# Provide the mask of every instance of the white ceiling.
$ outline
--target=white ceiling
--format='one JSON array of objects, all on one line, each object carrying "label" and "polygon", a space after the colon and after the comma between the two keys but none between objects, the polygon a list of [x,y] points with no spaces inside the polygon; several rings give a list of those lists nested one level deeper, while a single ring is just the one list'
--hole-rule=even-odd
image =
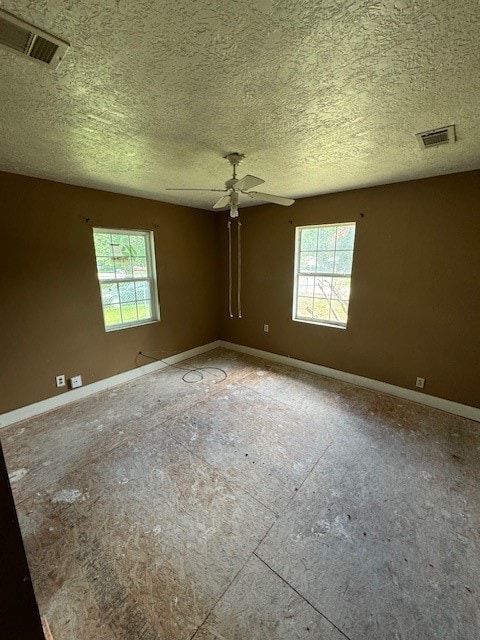
[{"label": "white ceiling", "polygon": [[[70,42],[72,46],[57,72],[0,49],[0,169],[202,208],[210,208],[218,194],[164,191],[166,187],[221,188],[230,175],[230,166],[221,156],[234,150],[248,155],[238,174],[251,173],[266,180],[260,190],[275,194],[298,197],[480,168],[480,2],[476,0],[150,0],[0,0],[2,8]],[[458,142],[422,152],[413,134],[455,122]]]}]

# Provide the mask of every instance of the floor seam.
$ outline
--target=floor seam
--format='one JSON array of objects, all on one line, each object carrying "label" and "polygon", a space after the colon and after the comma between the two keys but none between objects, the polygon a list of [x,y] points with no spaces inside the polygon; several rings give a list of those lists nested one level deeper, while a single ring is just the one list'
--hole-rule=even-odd
[{"label": "floor seam", "polygon": [[313,472],[318,464],[323,458],[334,443],[332,438],[330,443],[326,447],[325,449],[319,457],[315,462],[302,481],[296,489],[293,494],[288,501],[280,515],[282,515],[290,505],[290,504],[295,498],[298,494],[300,490]]},{"label": "floor seam", "polygon": [[168,436],[172,438],[175,442],[187,451],[193,456],[211,468],[222,477],[223,480],[237,488],[254,500],[260,505],[271,513],[277,519],[282,513],[275,511],[270,507],[266,505],[260,500],[258,498],[242,487],[234,480],[227,476],[214,465],[197,453],[193,451],[185,444],[173,435],[169,433]]},{"label": "floor seam", "polygon": [[190,638],[190,640],[193,640],[197,633],[202,628],[217,605],[231,586],[239,574],[243,569],[246,565],[250,559],[252,557],[253,553],[249,555],[249,556],[245,562],[239,569],[235,574],[231,581],[229,582],[227,586],[212,606],[201,623]]},{"label": "floor seam", "polygon": [[217,605],[232,585],[240,573],[245,567],[251,559],[254,556],[258,558],[256,551],[276,523],[276,519],[269,527],[253,551],[249,555],[245,562],[241,567],[236,573],[228,585],[216,601],[201,624],[196,630],[194,634],[190,638],[190,640],[194,640],[194,637],[205,623],[212,612]]},{"label": "floor seam", "polygon": [[311,607],[348,640],[352,640],[348,635],[333,622],[321,611],[292,585],[276,571],[263,559],[254,551],[253,554],[260,561],[273,573],[279,578],[303,600]]},{"label": "floor seam", "polygon": [[214,609],[232,585],[240,573],[244,568],[250,559],[254,555],[253,551],[235,574],[232,579],[224,590],[212,606],[208,612],[204,619],[201,623],[197,628],[189,640],[194,640],[194,638],[199,631],[204,625],[213,611]]}]

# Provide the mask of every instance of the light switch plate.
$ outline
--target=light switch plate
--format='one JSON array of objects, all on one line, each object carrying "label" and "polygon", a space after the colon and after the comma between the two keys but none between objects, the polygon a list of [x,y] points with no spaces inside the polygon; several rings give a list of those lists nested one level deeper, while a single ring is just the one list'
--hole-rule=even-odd
[{"label": "light switch plate", "polygon": [[56,381],[56,388],[63,387],[66,385],[66,380],[65,375],[59,375],[55,377]]}]

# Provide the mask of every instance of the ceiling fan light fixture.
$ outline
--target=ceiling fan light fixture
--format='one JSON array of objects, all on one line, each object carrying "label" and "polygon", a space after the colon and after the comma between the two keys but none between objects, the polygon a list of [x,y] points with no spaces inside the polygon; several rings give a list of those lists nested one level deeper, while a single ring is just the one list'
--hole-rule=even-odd
[{"label": "ceiling fan light fixture", "polygon": [[239,195],[237,191],[233,190],[230,195],[230,218],[234,218],[238,217],[239,213],[238,209],[239,199]]}]

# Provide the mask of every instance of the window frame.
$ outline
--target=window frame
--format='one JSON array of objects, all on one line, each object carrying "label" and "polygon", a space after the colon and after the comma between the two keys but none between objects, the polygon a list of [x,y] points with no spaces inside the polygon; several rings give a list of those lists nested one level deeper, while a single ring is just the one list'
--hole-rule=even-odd
[{"label": "window frame", "polygon": [[[95,261],[97,277],[99,288],[101,308],[105,331],[110,332],[154,323],[160,321],[160,308],[157,281],[157,273],[155,256],[154,237],[152,230],[113,228],[93,227],[92,237],[94,246]],[[98,233],[131,236],[143,236],[145,239],[147,276],[140,278],[131,277],[100,279],[97,260],[100,256],[97,255],[95,243],[95,234]],[[125,282],[138,283],[147,281],[150,295],[150,303],[151,313],[149,318],[135,320],[107,326],[105,319],[105,309],[102,294],[102,284],[110,284],[127,283]],[[120,314],[122,313],[120,305]]]},{"label": "window frame", "polygon": [[[348,320],[348,311],[347,309],[347,320],[345,323],[337,321],[323,319],[319,320],[298,317],[298,291],[299,279],[301,276],[328,277],[346,277],[350,279],[350,289],[348,303],[348,308],[350,308],[351,287],[353,268],[353,261],[355,249],[356,231],[356,221],[330,223],[310,225],[297,226],[295,230],[295,246],[294,269],[293,303],[292,306],[292,321],[327,327],[347,330]],[[352,249],[352,265],[349,274],[343,274],[332,272],[303,272],[300,270],[301,248],[301,234],[304,229],[317,229],[329,227],[333,227],[337,228],[343,226],[353,226],[354,230],[354,239]],[[331,310],[331,297],[329,302]],[[336,246],[333,252],[336,253]],[[314,253],[318,253],[318,249]]]}]

